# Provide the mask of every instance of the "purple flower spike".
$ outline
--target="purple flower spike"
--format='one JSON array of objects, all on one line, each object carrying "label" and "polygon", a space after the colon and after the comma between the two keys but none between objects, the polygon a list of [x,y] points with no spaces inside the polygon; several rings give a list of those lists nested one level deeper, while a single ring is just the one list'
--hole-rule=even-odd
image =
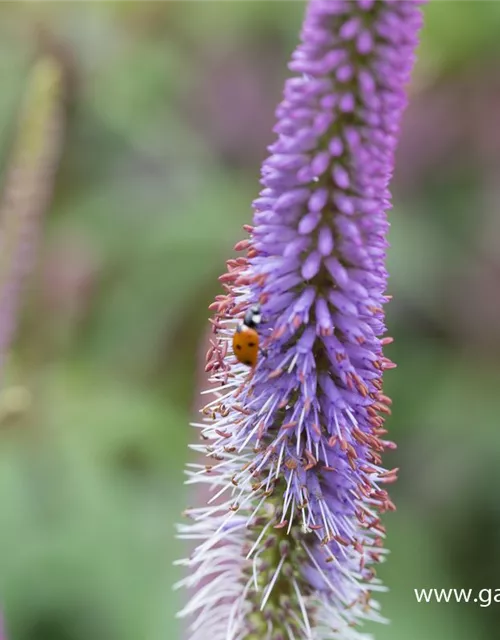
[{"label": "purple flower spike", "polygon": [[[217,314],[213,322],[215,337],[207,357],[214,398],[203,410],[204,418],[197,426],[205,443],[193,447],[210,458],[207,465],[190,465],[188,484],[205,483],[212,493],[207,505],[186,511],[192,522],[179,528],[181,536],[199,543],[185,565],[189,574],[180,584],[196,591],[180,616],[191,617],[190,640],[366,639],[357,627],[365,619],[383,621],[372,593],[383,589],[373,567],[384,558],[382,512],[395,508],[381,485],[395,481],[396,471],[382,468],[380,453],[394,445],[384,440],[383,415],[389,413],[390,400],[382,392],[382,372],[394,365],[383,356],[384,337],[385,269],[388,193],[396,141],[421,20],[417,0],[310,0],[299,46],[289,67],[299,75],[286,82],[284,99],[278,109],[278,137],[262,170],[262,193],[254,203],[254,227],[245,227],[251,237],[236,246],[248,255],[228,261],[228,272],[220,278],[226,290],[211,307]],[[254,369],[239,364],[228,352],[236,321],[255,303],[261,304],[260,342],[262,349]]]},{"label": "purple flower spike", "polygon": [[0,373],[4,372],[3,365],[15,333],[23,284],[33,265],[36,246],[42,218],[49,206],[62,148],[65,119],[64,105],[66,86],[64,62],[51,55],[43,55],[35,64],[31,73],[20,117],[19,130],[7,169],[0,207],[1,232],[0,277]]}]

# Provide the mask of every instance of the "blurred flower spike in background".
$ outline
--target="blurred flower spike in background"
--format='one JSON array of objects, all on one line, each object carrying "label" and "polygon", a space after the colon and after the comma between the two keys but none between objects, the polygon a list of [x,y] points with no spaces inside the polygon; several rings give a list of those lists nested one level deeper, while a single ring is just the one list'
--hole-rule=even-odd
[{"label": "blurred flower spike in background", "polygon": [[[389,412],[390,401],[382,392],[382,372],[394,365],[383,356],[384,312],[387,273],[385,269],[388,191],[398,131],[422,18],[416,2],[310,0],[299,45],[289,66],[297,75],[286,83],[284,99],[277,111],[276,140],[262,170],[263,191],[254,203],[253,227],[247,227],[251,238],[236,245],[248,255],[228,262],[228,273],[221,278],[228,293],[216,299],[214,328],[217,338],[209,352],[207,369],[211,372],[215,399],[205,407],[206,419],[197,425],[209,443],[194,447],[213,460],[209,465],[191,465],[188,482],[208,484],[212,493],[207,506],[187,510],[194,523],[180,527],[181,535],[200,542],[189,560],[190,575],[180,584],[197,589],[181,615],[194,615],[190,637],[235,640],[314,638],[361,638],[356,628],[363,619],[383,621],[371,592],[383,589],[372,565],[382,560],[384,529],[377,514],[395,508],[381,485],[394,481],[396,471],[382,468],[380,453],[393,444],[384,440],[383,415]],[[236,320],[255,302],[262,305],[261,354],[255,371],[235,363],[227,348]]]},{"label": "blurred flower spike in background", "polygon": [[[61,152],[64,126],[64,67],[54,55],[44,54],[35,61],[28,81],[11,156],[5,180],[0,206],[0,378],[3,382],[4,366],[12,341],[15,336],[25,280],[36,260],[37,243],[43,216],[49,206]],[[0,395],[0,429],[7,419],[18,413],[23,413],[30,405],[30,394],[26,388],[13,386],[5,388],[2,384]],[[2,616],[0,620],[0,640],[7,640]]]},{"label": "blurred flower spike in background", "polygon": [[35,261],[37,240],[43,216],[50,203],[55,176],[61,152],[64,120],[64,102],[65,96],[64,69],[61,63],[55,56],[46,54],[39,57],[31,72],[18,125],[17,135],[4,185],[0,207],[0,373],[2,376],[4,361],[17,326],[18,304],[25,278]]}]

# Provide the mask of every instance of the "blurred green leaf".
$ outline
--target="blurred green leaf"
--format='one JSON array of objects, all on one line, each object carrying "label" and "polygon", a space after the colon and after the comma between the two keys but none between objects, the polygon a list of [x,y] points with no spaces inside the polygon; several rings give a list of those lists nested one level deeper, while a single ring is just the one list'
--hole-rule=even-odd
[{"label": "blurred green leaf", "polygon": [[[184,502],[182,492],[171,490],[181,482],[182,457],[178,453],[185,449],[188,432],[187,417],[171,410],[166,402],[144,389],[127,388],[81,371],[55,369],[45,375],[43,398],[35,399],[34,416],[28,418],[23,430],[4,442],[0,456],[0,497],[5,521],[0,531],[0,584],[4,585],[7,610],[18,637],[25,638],[22,630],[32,616],[57,616],[59,610],[75,611],[76,620],[96,617],[95,637],[112,638],[163,637],[166,619],[170,628],[176,604],[168,590],[174,575],[170,563],[182,553],[179,545],[173,542],[173,519],[178,519]],[[32,602],[33,612],[23,610],[25,600]],[[82,627],[81,633],[70,637],[86,638]],[[141,482],[131,482],[134,473]]]}]

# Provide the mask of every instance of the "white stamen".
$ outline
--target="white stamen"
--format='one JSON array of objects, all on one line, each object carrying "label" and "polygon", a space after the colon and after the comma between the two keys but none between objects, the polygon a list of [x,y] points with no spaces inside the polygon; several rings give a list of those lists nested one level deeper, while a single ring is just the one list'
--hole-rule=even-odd
[{"label": "white stamen", "polygon": [[334,420],[337,432],[339,438],[342,439],[342,436],[336,412],[334,412]]},{"label": "white stamen", "polygon": [[269,491],[270,483],[271,485],[272,476],[274,468],[274,462],[272,462],[268,474],[268,476],[265,491]]},{"label": "white stamen", "polygon": [[233,640],[233,629],[237,610],[240,605],[245,602],[246,595],[252,581],[252,578],[250,578],[245,587],[240,597],[236,599],[236,600],[231,610],[228,623],[227,631],[226,640]]},{"label": "white stamen", "polygon": [[282,462],[285,446],[285,442],[283,442],[282,447],[281,445],[280,451],[276,473],[275,478],[278,479],[279,475],[279,473]]},{"label": "white stamen", "polygon": [[260,551],[254,556],[252,566],[252,570],[254,582],[255,590],[257,593],[260,589],[259,588],[258,582],[257,567],[257,562],[259,557],[262,550],[261,551]]},{"label": "white stamen", "polygon": [[247,526],[251,523],[253,519],[260,509],[266,498],[265,494],[260,501],[257,506],[248,519],[247,522],[246,526]]},{"label": "white stamen", "polygon": [[270,526],[271,526],[272,522],[271,519],[263,528],[261,532],[256,541],[248,553],[245,559],[249,559],[253,553],[260,543],[265,534],[267,530]]},{"label": "white stamen", "polygon": [[283,621],[285,628],[288,634],[290,640],[296,640],[292,630],[285,620]]},{"label": "white stamen", "polygon": [[308,617],[307,611],[302,594],[301,594],[296,581],[293,577],[292,582],[299,604],[307,632],[307,638],[304,640],[308,640],[311,636],[311,629]]},{"label": "white stamen", "polygon": [[299,354],[300,353],[296,352],[288,368],[288,373],[291,373],[298,360]]},{"label": "white stamen", "polygon": [[358,426],[358,424],[352,413],[349,408],[346,407],[345,409],[345,413],[347,414],[351,421],[354,427],[357,428]]},{"label": "white stamen", "polygon": [[213,496],[208,500],[207,504],[211,504],[212,503],[226,491],[231,488],[235,489],[234,485],[233,485],[229,483],[225,486]]},{"label": "white stamen", "polygon": [[293,498],[292,501],[291,509],[291,513],[287,530],[287,535],[289,535],[293,524],[294,513],[295,503],[295,498]]},{"label": "white stamen", "polygon": [[330,466],[327,455],[326,449],[324,443],[323,438],[321,438],[321,445],[324,458],[324,460],[327,466]]},{"label": "white stamen", "polygon": [[260,424],[259,421],[251,431],[237,452],[241,452],[245,447],[256,432],[258,429]]},{"label": "white stamen", "polygon": [[273,452],[272,449],[269,449],[269,450],[263,458],[255,470],[255,473],[258,473],[267,461]]},{"label": "white stamen", "polygon": [[263,599],[261,604],[260,611],[263,610],[269,598],[280,573],[285,560],[286,556],[283,555],[280,561],[271,581],[268,587],[265,595]]},{"label": "white stamen", "polygon": [[288,509],[289,502],[293,496],[294,495],[290,493],[291,484],[294,472],[294,469],[292,469],[288,478],[286,490],[284,496],[285,501],[283,510],[282,523],[283,521],[286,513]]},{"label": "white stamen", "polygon": [[297,455],[300,455],[300,441],[302,429],[302,426],[305,415],[305,407],[303,407],[301,413],[299,420],[297,431],[296,435],[297,441],[296,451]]}]

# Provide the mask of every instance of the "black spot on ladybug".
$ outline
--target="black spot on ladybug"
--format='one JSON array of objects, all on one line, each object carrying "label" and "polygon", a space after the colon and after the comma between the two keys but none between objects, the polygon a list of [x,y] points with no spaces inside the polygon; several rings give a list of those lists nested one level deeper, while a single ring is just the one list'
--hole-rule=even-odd
[{"label": "black spot on ladybug", "polygon": [[237,344],[236,347],[236,349],[241,350],[242,348],[243,347],[239,344]]},{"label": "black spot on ladybug", "polygon": [[252,364],[252,362],[248,360],[247,360],[243,363],[247,365],[247,366],[251,366]]},{"label": "black spot on ladybug", "polygon": [[256,346],[256,343],[254,342],[248,342],[247,345],[248,347],[252,347]]}]

